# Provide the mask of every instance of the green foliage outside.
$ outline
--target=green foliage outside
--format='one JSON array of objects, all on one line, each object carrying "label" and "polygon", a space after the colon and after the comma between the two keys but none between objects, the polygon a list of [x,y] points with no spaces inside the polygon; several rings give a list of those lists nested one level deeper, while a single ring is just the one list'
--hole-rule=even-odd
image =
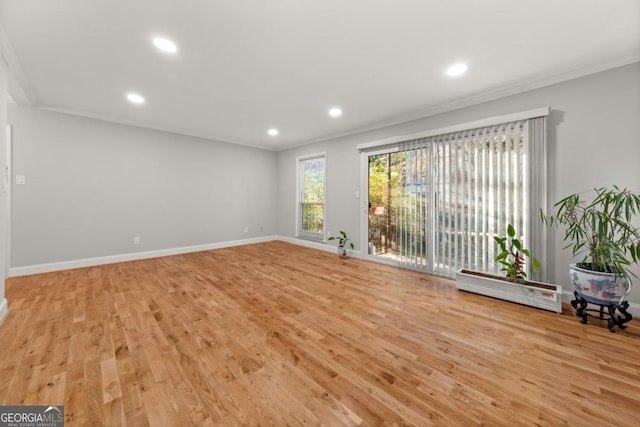
[{"label": "green foliage outside", "polygon": [[384,207],[389,210],[395,208],[400,198],[400,180],[401,176],[399,171],[404,169],[404,156],[399,153],[392,153],[369,157],[369,202],[372,207]]},{"label": "green foliage outside", "polygon": [[302,199],[302,229],[311,232],[322,233],[324,228],[323,220],[324,216],[325,180],[325,161],[323,157],[322,159],[311,159],[303,163],[302,170],[303,180]]}]

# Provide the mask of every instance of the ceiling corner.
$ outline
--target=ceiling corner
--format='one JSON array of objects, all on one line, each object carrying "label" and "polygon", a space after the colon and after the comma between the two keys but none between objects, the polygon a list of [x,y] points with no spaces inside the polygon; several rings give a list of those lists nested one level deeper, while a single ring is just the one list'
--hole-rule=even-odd
[{"label": "ceiling corner", "polygon": [[11,43],[0,23],[0,60],[7,69],[8,77],[8,81],[7,90],[11,98],[19,105],[34,106],[38,104],[37,98],[24,72],[20,62],[14,51]]}]

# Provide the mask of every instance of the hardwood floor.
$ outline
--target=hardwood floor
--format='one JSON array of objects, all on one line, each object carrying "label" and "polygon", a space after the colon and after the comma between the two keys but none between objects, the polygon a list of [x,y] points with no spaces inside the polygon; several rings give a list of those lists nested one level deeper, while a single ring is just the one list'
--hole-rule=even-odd
[{"label": "hardwood floor", "polygon": [[312,425],[561,426],[640,426],[640,324],[634,319],[626,330],[610,333],[603,322],[584,325],[568,309],[561,315],[457,291],[450,281],[355,259],[340,260],[336,255],[279,242],[268,243],[9,279],[6,290],[10,310],[0,329],[0,405],[65,405],[66,426],[115,425]]}]

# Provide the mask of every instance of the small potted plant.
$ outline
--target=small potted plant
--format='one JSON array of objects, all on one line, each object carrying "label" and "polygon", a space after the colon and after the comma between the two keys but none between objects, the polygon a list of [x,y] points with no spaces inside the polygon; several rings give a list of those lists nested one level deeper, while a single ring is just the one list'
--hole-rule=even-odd
[{"label": "small potted plant", "polygon": [[507,236],[494,236],[495,242],[499,245],[501,252],[495,256],[495,260],[504,266],[500,271],[504,271],[507,277],[513,281],[524,283],[527,276],[525,269],[526,256],[532,259],[532,272],[536,272],[540,266],[539,261],[536,257],[531,258],[530,250],[522,247],[522,243],[515,236],[516,234],[515,229],[510,223],[507,228]]},{"label": "small potted plant", "polygon": [[[571,248],[573,257],[582,257],[582,261],[569,265],[570,275],[576,299],[571,302],[582,322],[586,323],[589,309],[587,307],[589,303],[609,307],[609,329],[613,332],[616,325],[621,327],[633,317],[626,312],[629,303],[625,300],[631,289],[631,276],[637,277],[629,267],[640,262],[640,230],[631,223],[640,215],[640,194],[614,186],[610,188],[603,187],[567,196],[555,204],[555,215],[547,216],[541,212],[543,222],[549,225],[561,225],[566,229],[563,239],[567,244],[564,249]],[[617,308],[626,317],[622,320],[614,312]],[[603,319],[602,310],[599,310],[601,314],[598,318]]]},{"label": "small potted plant", "polygon": [[354,245],[347,236],[346,231],[339,231],[340,236],[332,236],[327,239],[330,240],[338,240],[338,255],[342,258],[348,258],[348,250],[346,247],[347,243],[353,251]]}]

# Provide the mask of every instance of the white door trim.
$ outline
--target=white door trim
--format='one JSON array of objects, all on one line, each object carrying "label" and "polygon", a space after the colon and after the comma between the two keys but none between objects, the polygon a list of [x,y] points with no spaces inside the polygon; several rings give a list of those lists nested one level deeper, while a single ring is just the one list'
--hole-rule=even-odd
[{"label": "white door trim", "polygon": [[11,232],[12,192],[12,128],[10,124],[7,124],[6,129],[6,164],[4,165],[3,184],[2,182],[3,187],[2,191],[6,193],[7,204],[6,205],[6,220],[4,225],[6,228],[6,272],[5,276],[7,276],[11,266]]}]

